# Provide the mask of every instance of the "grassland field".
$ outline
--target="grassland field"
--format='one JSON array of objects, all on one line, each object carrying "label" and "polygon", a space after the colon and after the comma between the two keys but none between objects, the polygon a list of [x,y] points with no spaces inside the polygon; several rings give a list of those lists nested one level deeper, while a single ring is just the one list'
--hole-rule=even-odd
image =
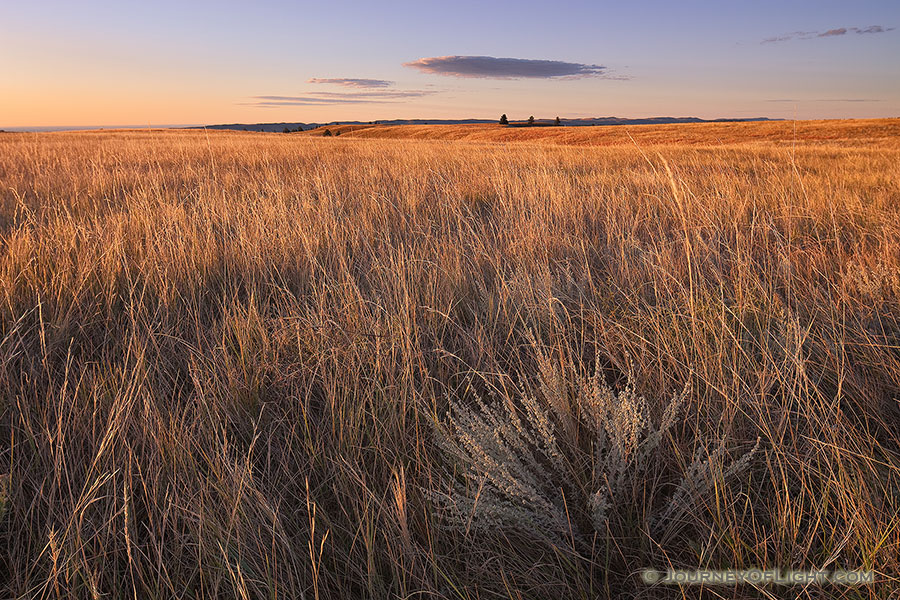
[{"label": "grassland field", "polygon": [[[883,120],[598,127],[417,126],[342,128],[340,136],[180,130],[0,134],[0,594],[13,598],[578,598],[637,597],[892,598],[900,580],[900,119]],[[647,584],[642,569],[860,569],[874,572],[873,584],[703,588]]]}]

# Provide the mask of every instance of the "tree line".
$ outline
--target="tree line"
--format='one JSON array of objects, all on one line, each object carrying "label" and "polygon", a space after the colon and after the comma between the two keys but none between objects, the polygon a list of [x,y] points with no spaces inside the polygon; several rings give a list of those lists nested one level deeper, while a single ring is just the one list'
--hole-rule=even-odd
[{"label": "tree line", "polygon": [[[509,125],[509,121],[507,116],[505,113],[500,116],[499,123],[501,125]],[[533,115],[528,117],[527,122],[528,126],[535,126],[535,118]],[[554,122],[554,126],[561,126],[561,121],[559,116],[556,116]]]}]

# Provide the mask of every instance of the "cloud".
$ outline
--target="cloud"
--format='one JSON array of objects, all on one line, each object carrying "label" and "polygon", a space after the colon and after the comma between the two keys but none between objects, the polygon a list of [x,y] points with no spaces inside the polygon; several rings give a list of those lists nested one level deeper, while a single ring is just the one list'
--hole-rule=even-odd
[{"label": "cloud", "polygon": [[808,39],[815,36],[817,32],[802,32],[798,31],[780,35],[762,40],[762,44],[786,41],[797,38],[802,39]]},{"label": "cloud", "polygon": [[323,84],[330,84],[353,88],[385,88],[393,86],[394,82],[385,80],[373,79],[349,78],[310,78],[306,83]]},{"label": "cloud", "polygon": [[882,33],[890,31],[894,29],[893,27],[889,28],[885,28],[881,26],[872,26],[862,29],[853,28],[857,33],[861,34]]},{"label": "cloud", "polygon": [[324,98],[351,98],[394,99],[419,97],[433,94],[438,92],[430,90],[388,90],[390,91],[345,93],[337,92],[311,92],[314,96]]},{"label": "cloud", "polygon": [[879,102],[883,101],[879,99],[857,98],[846,98],[842,99],[813,99],[809,100],[791,99],[772,99],[766,100],[766,102],[777,103],[791,103],[814,102],[828,102],[851,103]]},{"label": "cloud", "polygon": [[449,76],[476,78],[516,79],[521,78],[576,78],[604,76],[607,70],[605,66],[549,60],[540,60],[513,58],[501,58],[486,56],[442,56],[421,59],[403,64],[407,67],[414,68],[426,73]]},{"label": "cloud", "polygon": [[854,27],[842,27],[820,32],[816,31],[806,32],[798,31],[784,34],[762,40],[763,44],[787,41],[795,39],[808,39],[832,37],[844,36],[850,33],[861,34],[885,33],[894,30],[894,27],[885,27],[878,25],[875,25],[864,28]]},{"label": "cloud", "polygon": [[381,91],[353,92],[311,92],[305,95],[299,96],[264,95],[252,97],[251,102],[239,103],[242,105],[268,108],[286,106],[317,106],[337,104],[396,103],[408,99],[421,97],[437,93],[436,91],[426,90],[385,90]]}]

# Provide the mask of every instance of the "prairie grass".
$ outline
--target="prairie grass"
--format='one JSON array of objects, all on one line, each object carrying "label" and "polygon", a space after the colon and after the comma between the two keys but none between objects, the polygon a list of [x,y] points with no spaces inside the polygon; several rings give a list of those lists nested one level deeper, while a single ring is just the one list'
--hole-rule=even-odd
[{"label": "prairie grass", "polygon": [[356,124],[332,125],[309,130],[298,135],[315,137],[324,135],[324,131],[359,138],[438,140],[480,142],[519,142],[583,146],[632,145],[636,143],[644,145],[717,146],[737,144],[760,146],[820,146],[841,147],[900,148],[900,119],[861,119],[809,121],[721,122],[687,124],[541,127],[508,127],[497,124],[464,124],[400,125]]},{"label": "prairie grass", "polygon": [[886,597],[900,585],[900,153],[895,143],[629,145],[610,147],[335,138],[271,134],[126,131],[0,135],[0,584],[3,597],[46,598],[369,598],[575,598],[698,595],[698,589],[650,588],[640,578],[641,568],[873,569],[879,583],[859,588],[718,588],[727,597]]}]

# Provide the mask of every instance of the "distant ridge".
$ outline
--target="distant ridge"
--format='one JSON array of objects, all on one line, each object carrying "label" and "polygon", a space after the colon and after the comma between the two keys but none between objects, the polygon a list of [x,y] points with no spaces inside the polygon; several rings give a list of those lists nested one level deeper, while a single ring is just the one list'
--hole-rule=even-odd
[{"label": "distant ridge", "polygon": [[[497,123],[498,119],[395,119],[391,120],[363,121],[336,121],[324,123],[285,122],[246,124],[220,124],[192,127],[223,130],[237,130],[261,132],[281,132],[285,129],[294,130],[300,128],[307,130],[325,126],[348,125],[368,125],[372,124],[385,125],[448,125]],[[705,119],[694,117],[658,117],[633,119],[616,117],[596,117],[590,118],[561,119],[560,126],[589,126],[700,123],[779,121],[784,119],[772,119],[765,117]],[[534,126],[550,126],[554,124],[553,119],[537,119]],[[524,122],[511,122],[509,127],[518,127],[527,126]]]}]

